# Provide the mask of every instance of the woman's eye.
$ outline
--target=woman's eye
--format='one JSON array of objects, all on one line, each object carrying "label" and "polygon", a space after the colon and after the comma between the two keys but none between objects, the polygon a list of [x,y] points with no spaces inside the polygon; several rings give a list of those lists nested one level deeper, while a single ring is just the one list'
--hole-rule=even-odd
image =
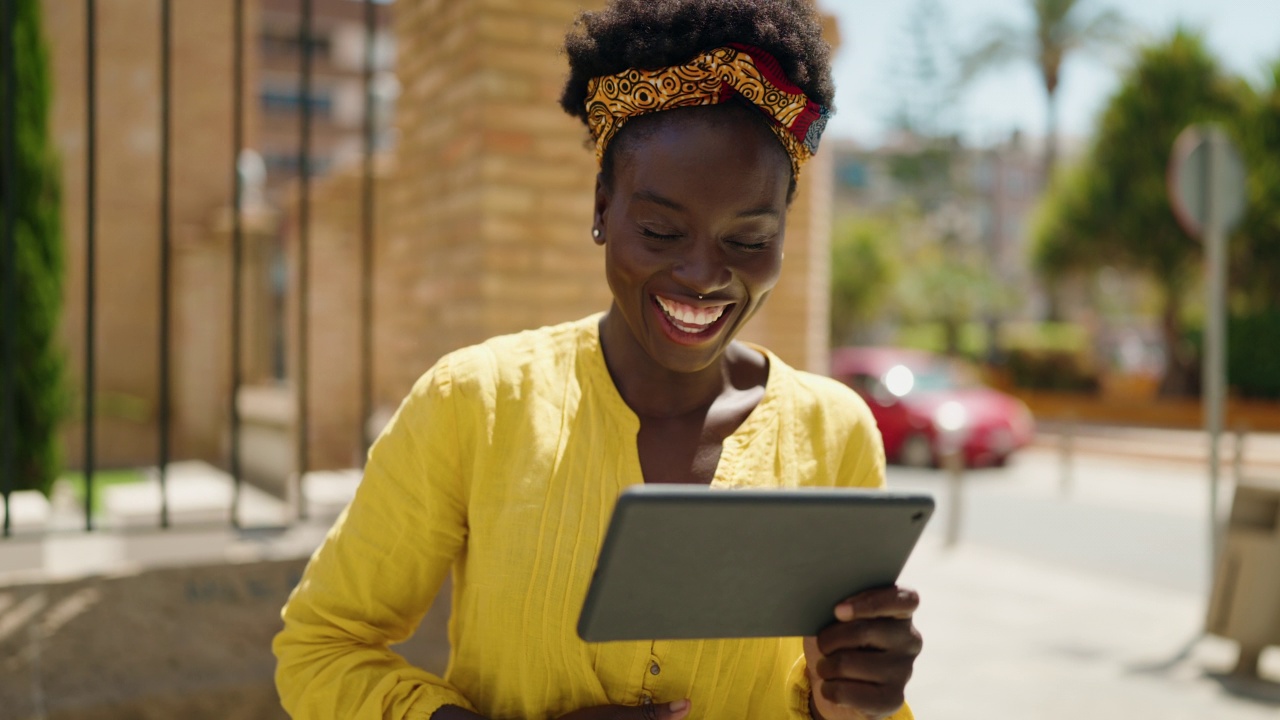
[{"label": "woman's eye", "polygon": [[657,232],[645,227],[640,227],[641,234],[645,237],[660,240],[673,240],[681,237],[677,234],[669,234]]},{"label": "woman's eye", "polygon": [[766,250],[770,247],[770,240],[755,241],[751,240],[730,240],[729,244],[741,250],[753,252],[758,252]]}]

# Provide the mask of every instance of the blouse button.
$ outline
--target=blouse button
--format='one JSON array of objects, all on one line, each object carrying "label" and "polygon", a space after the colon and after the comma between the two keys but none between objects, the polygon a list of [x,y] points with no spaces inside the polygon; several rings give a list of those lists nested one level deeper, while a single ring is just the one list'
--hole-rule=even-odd
[{"label": "blouse button", "polygon": [[661,671],[660,666],[656,663],[652,663],[649,670],[652,675],[659,675]]}]

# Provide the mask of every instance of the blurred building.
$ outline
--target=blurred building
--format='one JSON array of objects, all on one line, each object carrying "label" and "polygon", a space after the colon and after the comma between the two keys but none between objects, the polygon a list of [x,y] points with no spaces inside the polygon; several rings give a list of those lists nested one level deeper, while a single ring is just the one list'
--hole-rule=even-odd
[{"label": "blurred building", "polygon": [[[364,151],[366,33],[364,0],[312,0],[311,64],[311,142],[310,163],[313,176],[323,176],[336,165],[355,163]],[[301,0],[257,0],[261,11],[253,34],[260,65],[254,88],[260,122],[257,149],[266,164],[268,195],[277,199],[280,191],[298,178],[300,168],[301,111],[303,107],[302,75],[303,53]],[[390,26],[391,2],[381,0],[375,4],[375,29],[373,45],[374,143],[377,150],[388,150],[394,142],[392,127],[395,100],[399,91],[394,72],[395,45]]]},{"label": "blurred building", "polygon": [[848,141],[836,144],[834,205],[836,217],[893,212],[908,208],[918,213],[925,223],[962,229],[957,235],[981,254],[998,283],[1028,300],[1007,317],[1038,318],[1046,311],[1041,289],[1030,267],[1030,220],[1040,196],[1040,160],[1037,152],[1020,133],[1014,133],[1006,141],[984,148],[969,148],[952,139],[929,141],[908,133],[899,133],[877,148],[865,148]]}]

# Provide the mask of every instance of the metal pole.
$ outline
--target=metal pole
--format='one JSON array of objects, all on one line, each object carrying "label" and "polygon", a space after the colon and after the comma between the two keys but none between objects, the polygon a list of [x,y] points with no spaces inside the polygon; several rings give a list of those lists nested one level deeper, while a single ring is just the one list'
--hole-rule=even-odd
[{"label": "metal pole", "polygon": [[96,0],[85,0],[86,18],[86,207],[85,360],[84,452],[83,469],[85,488],[85,531],[93,531],[92,508],[93,504],[95,389],[95,337],[96,321],[95,312],[96,290],[95,274],[96,256],[96,6]]},{"label": "metal pole", "polygon": [[310,173],[312,66],[312,0],[302,0],[301,49],[301,138],[299,155],[300,189],[298,212],[298,315],[297,432],[297,473],[296,482],[298,517],[306,520],[307,512],[303,483],[308,465],[308,388],[309,242],[310,219]]},{"label": "metal pole", "polygon": [[242,219],[243,189],[238,164],[243,145],[244,126],[243,107],[244,75],[244,0],[235,0],[233,26],[233,87],[232,108],[233,116],[232,191],[233,206],[232,219],[231,357],[231,376],[229,406],[230,436],[230,452],[229,467],[233,482],[233,495],[230,513],[230,522],[233,527],[240,528],[239,509],[242,486],[240,455],[241,422],[238,405],[238,391],[242,382],[241,350],[243,237]]},{"label": "metal pole", "polygon": [[1063,429],[1061,437],[1062,461],[1060,484],[1060,495],[1064,498],[1070,497],[1072,491],[1074,478],[1074,451],[1076,428],[1076,423],[1073,416],[1069,416]]},{"label": "metal pole", "polygon": [[0,421],[0,492],[3,496],[3,537],[9,537],[12,532],[10,497],[14,484],[14,432],[17,427],[16,400],[16,374],[15,347],[18,333],[15,285],[16,277],[16,207],[17,178],[16,105],[17,85],[14,34],[16,23],[16,0],[3,0],[4,27],[0,39],[0,56],[4,67],[3,130],[3,165],[0,169],[0,198],[3,202],[3,227],[0,231],[0,272],[0,299],[3,325],[0,329]]},{"label": "metal pole", "polygon": [[1216,127],[1209,130],[1206,149],[1208,170],[1207,179],[1204,185],[1206,214],[1205,237],[1208,276],[1206,313],[1205,358],[1203,364],[1204,420],[1209,439],[1211,567],[1215,567],[1222,545],[1221,529],[1219,520],[1220,440],[1223,425],[1225,388],[1225,327],[1226,237],[1215,189],[1218,181],[1226,175],[1223,166],[1225,153],[1222,131]]},{"label": "metal pole", "polygon": [[372,413],[372,328],[373,308],[372,283],[374,240],[374,161],[375,137],[374,114],[375,110],[374,93],[375,40],[376,30],[376,7],[373,0],[364,0],[365,36],[364,81],[365,106],[364,119],[364,158],[363,213],[361,269],[361,362],[359,432],[360,462],[363,466],[369,447],[369,423]]},{"label": "metal pole", "polygon": [[1236,426],[1234,440],[1232,465],[1234,481],[1237,487],[1244,481],[1245,442],[1248,429],[1244,422]]},{"label": "metal pole", "polygon": [[162,0],[161,7],[161,144],[160,265],[159,374],[158,437],[158,471],[161,493],[161,528],[168,528],[170,524],[167,484],[167,470],[170,454],[170,403],[171,399],[170,368],[171,226],[171,114],[172,0]]},{"label": "metal pole", "polygon": [[948,499],[948,519],[946,527],[945,546],[951,548],[957,545],[960,537],[963,512],[963,486],[962,479],[964,467],[963,451],[958,447],[944,447],[943,453],[943,463],[947,473]]}]

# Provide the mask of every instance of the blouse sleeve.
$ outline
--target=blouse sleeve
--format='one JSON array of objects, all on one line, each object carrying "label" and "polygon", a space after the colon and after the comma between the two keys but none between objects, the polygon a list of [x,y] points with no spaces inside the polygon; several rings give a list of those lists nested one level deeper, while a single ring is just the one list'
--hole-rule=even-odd
[{"label": "blouse sleeve", "polygon": [[883,488],[886,483],[886,462],[883,440],[871,411],[861,399],[849,392],[851,396],[847,414],[842,417],[844,427],[839,428],[844,440],[843,453],[835,484],[845,486],[872,488]]},{"label": "blouse sleeve", "polygon": [[283,706],[293,718],[321,720],[426,719],[445,704],[474,710],[470,702],[440,677],[414,667],[387,646],[409,639],[429,608],[467,537],[465,476],[462,461],[474,441],[458,402],[444,361],[421,378],[371,450],[364,477],[353,499],[313,556],[283,610],[284,627],[272,644],[277,660],[276,681]]}]

